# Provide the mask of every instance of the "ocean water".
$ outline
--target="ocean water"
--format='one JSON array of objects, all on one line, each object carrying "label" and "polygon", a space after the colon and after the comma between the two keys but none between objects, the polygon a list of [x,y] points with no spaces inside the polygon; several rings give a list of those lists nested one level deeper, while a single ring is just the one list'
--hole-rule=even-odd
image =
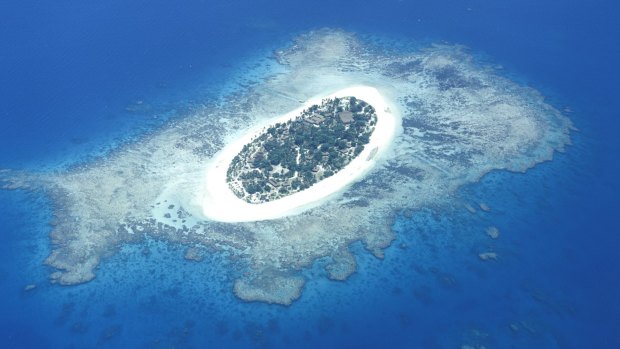
[{"label": "ocean water", "polygon": [[[619,112],[617,64],[620,60],[619,31],[614,15],[620,7],[612,2],[490,1],[348,1],[280,2],[267,0],[228,2],[111,1],[82,1],[7,1],[0,3],[0,167],[49,171],[96,158],[176,117],[183,117],[195,105],[241,86],[235,82],[257,79],[246,73],[271,69],[263,58],[299,33],[322,27],[340,28],[379,38],[427,43],[442,42],[465,44],[482,59],[503,65],[507,77],[540,90],[554,106],[564,109],[580,131],[573,133],[573,146],[524,174],[496,171],[459,191],[452,207],[431,208],[395,219],[393,229],[398,236],[381,261],[355,247],[359,271],[343,283],[326,280],[320,259],[304,274],[309,278],[302,297],[290,307],[240,302],[231,292],[238,266],[217,254],[200,263],[186,262],[181,248],[156,241],[125,246],[99,266],[93,282],[68,288],[48,283],[49,269],[42,264],[51,249],[49,236],[52,207],[44,193],[0,190],[0,348],[377,348],[462,348],[620,348],[620,276],[618,200],[620,171]],[[462,205],[486,202],[493,210],[471,214]],[[491,241],[484,232],[490,225],[500,228],[501,238]],[[498,261],[480,261],[478,252],[497,251]],[[25,292],[24,286],[34,283],[38,288]]]}]

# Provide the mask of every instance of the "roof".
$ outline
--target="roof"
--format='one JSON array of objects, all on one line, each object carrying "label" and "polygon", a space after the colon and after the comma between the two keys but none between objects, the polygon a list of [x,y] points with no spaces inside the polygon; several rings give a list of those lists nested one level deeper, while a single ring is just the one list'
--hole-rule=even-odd
[{"label": "roof", "polygon": [[349,123],[353,121],[353,113],[349,111],[343,111],[338,113],[339,118],[340,118],[343,123]]},{"label": "roof", "polygon": [[306,119],[309,122],[316,125],[324,121],[325,117],[323,115],[319,114],[314,114],[312,115]]}]

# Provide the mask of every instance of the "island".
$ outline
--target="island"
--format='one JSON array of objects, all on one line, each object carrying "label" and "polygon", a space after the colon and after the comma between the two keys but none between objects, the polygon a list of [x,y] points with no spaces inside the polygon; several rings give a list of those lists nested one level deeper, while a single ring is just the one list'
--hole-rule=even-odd
[{"label": "island", "polygon": [[258,204],[279,199],[308,188],[325,178],[330,177],[341,170],[355,158],[360,155],[368,143],[376,125],[377,117],[374,107],[352,95],[344,98],[329,98],[304,110],[294,119],[271,126],[262,134],[244,146],[240,153],[234,157],[227,171],[227,183],[236,196],[249,203]]},{"label": "island", "polygon": [[321,204],[335,195],[343,193],[348,186],[362,179],[391,147],[401,123],[397,106],[385,98],[374,86],[354,85],[333,92],[315,96],[305,101],[303,105],[278,117],[265,120],[231,140],[212,160],[206,167],[203,185],[197,192],[195,206],[202,208],[201,216],[205,219],[222,222],[246,222],[272,220],[297,215]]}]

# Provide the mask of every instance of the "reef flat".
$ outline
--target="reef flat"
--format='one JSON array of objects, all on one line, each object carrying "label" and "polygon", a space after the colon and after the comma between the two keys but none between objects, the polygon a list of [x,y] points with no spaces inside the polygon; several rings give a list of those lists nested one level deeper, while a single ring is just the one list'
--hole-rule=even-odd
[{"label": "reef flat", "polygon": [[[274,57],[285,69],[214,103],[196,108],[191,115],[172,121],[160,129],[97,160],[63,172],[33,173],[6,170],[0,171],[0,183],[4,189],[42,190],[53,199],[55,214],[51,235],[53,250],[45,262],[56,270],[50,276],[53,282],[68,285],[86,282],[95,277],[94,268],[123,244],[140,242],[149,237],[186,245],[190,248],[202,246],[212,253],[225,253],[238,262],[242,272],[230,271],[236,279],[233,290],[243,300],[289,304],[300,296],[305,281],[299,272],[319,258],[328,257],[327,276],[342,281],[356,270],[355,256],[347,248],[351,243],[359,241],[379,259],[394,238],[391,223],[396,213],[445,203],[460,186],[476,181],[491,170],[525,171],[538,163],[549,160],[570,141],[571,122],[533,89],[519,85],[502,76],[492,67],[478,63],[463,46],[435,45],[422,49],[397,49],[338,30],[318,30],[299,36],[287,47],[274,53]],[[218,151],[251,128],[299,106],[300,102],[327,91],[335,91],[353,85],[374,86],[394,107],[393,112],[401,116],[400,127],[390,148],[385,150],[368,173],[341,193],[298,214],[277,219],[232,223],[212,221],[203,215],[201,194],[206,169]]]}]

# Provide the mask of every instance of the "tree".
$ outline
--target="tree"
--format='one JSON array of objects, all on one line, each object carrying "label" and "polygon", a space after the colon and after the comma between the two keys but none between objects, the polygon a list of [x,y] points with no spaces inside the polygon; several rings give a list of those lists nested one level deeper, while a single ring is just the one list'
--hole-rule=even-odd
[{"label": "tree", "polygon": [[297,134],[296,134],[294,138],[294,141],[295,145],[300,146],[304,143],[305,139],[303,135]]},{"label": "tree", "polygon": [[295,178],[291,183],[291,185],[293,189],[297,189],[300,188],[301,184],[301,181],[297,178]]},{"label": "tree", "polygon": [[363,145],[359,145],[355,148],[354,155],[354,156],[358,156],[364,149],[364,146]]},{"label": "tree", "polygon": [[367,144],[369,141],[369,133],[365,132],[359,137],[359,141],[364,144]]},{"label": "tree", "polygon": [[282,157],[282,155],[279,151],[275,150],[269,155],[269,161],[271,165],[277,165],[281,163],[283,155]]},{"label": "tree", "polygon": [[342,150],[343,148],[344,150],[347,146],[346,141],[342,139],[339,139],[337,142],[337,147]]}]

